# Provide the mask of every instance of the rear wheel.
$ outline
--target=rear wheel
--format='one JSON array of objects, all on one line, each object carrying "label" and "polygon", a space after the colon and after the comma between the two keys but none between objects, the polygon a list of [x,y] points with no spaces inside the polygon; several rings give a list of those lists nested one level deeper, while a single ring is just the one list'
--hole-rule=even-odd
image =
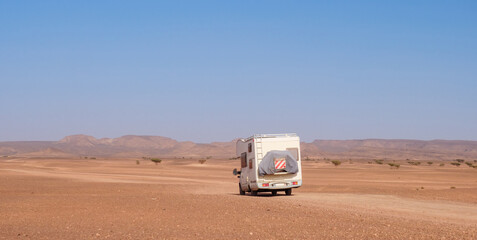
[{"label": "rear wheel", "polygon": [[252,196],[257,196],[257,193],[259,192],[255,191],[252,190],[251,193]]},{"label": "rear wheel", "polygon": [[240,195],[245,195],[245,191],[242,190],[241,185],[239,182],[239,189]]},{"label": "rear wheel", "polygon": [[272,193],[272,195],[276,196],[277,195],[277,191],[275,190],[274,190],[270,193]]},{"label": "rear wheel", "polygon": [[291,187],[290,189],[286,189],[285,192],[286,195],[291,195],[292,191]]}]

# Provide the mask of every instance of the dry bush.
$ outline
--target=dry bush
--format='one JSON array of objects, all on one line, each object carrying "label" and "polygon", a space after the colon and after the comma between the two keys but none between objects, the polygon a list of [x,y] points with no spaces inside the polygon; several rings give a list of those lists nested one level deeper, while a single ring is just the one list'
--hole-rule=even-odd
[{"label": "dry bush", "polygon": [[432,165],[433,163],[434,162],[430,161],[426,163],[429,165]]},{"label": "dry bush", "polygon": [[383,164],[383,160],[374,160],[376,163],[382,165]]},{"label": "dry bush", "polygon": [[392,168],[394,168],[399,169],[400,165],[401,164],[392,163],[388,163],[388,165]]},{"label": "dry bush", "polygon": [[462,165],[460,163],[456,162],[451,162],[450,164],[458,167],[458,166]]},{"label": "dry bush", "polygon": [[337,160],[333,160],[331,161],[335,166],[339,166],[341,163],[341,161]]},{"label": "dry bush", "polygon": [[407,162],[411,165],[413,165],[417,166],[421,164],[421,162],[417,161],[413,162],[415,161],[409,161]]},{"label": "dry bush", "polygon": [[201,159],[197,161],[201,164],[203,164],[208,160],[205,159]]}]

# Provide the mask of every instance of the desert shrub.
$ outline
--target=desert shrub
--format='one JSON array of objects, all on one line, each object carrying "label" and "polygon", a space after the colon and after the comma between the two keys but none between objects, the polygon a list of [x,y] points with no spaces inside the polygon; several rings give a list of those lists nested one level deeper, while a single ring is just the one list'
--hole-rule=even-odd
[{"label": "desert shrub", "polygon": [[374,160],[377,164],[381,164],[382,165],[383,164],[383,160]]},{"label": "desert shrub", "polygon": [[207,156],[206,159],[211,159],[213,157],[211,156]]},{"label": "desert shrub", "polygon": [[[477,160],[474,160],[474,163],[477,163]],[[8,156],[7,155],[7,157],[8,157]]]},{"label": "desert shrub", "polygon": [[208,160],[205,159],[201,159],[197,161],[201,164],[203,164]]},{"label": "desert shrub", "polygon": [[140,165],[140,161],[138,160],[136,160],[136,164],[139,165]]},{"label": "desert shrub", "polygon": [[470,167],[473,167],[473,164],[470,162],[466,162],[464,163]]},{"label": "desert shrub", "polygon": [[441,166],[441,167],[445,165],[446,164],[442,163],[438,165]]},{"label": "desert shrub", "polygon": [[421,164],[421,162],[417,161],[409,161],[407,162],[411,165],[413,165],[417,166]]},{"label": "desert shrub", "polygon": [[428,161],[427,163],[428,165],[432,165],[434,163],[432,161]]},{"label": "desert shrub", "polygon": [[90,159],[96,159],[96,157],[90,157]]},{"label": "desert shrub", "polygon": [[455,159],[455,161],[457,161],[459,163],[463,163],[464,161],[464,159]]},{"label": "desert shrub", "polygon": [[341,161],[337,160],[333,160],[331,161],[335,166],[339,166],[341,163]]},{"label": "desert shrub", "polygon": [[457,162],[452,162],[449,164],[456,166],[460,166],[461,164]]},{"label": "desert shrub", "polygon": [[392,168],[396,168],[397,170],[400,166],[400,164],[392,163],[388,163],[388,165]]},{"label": "desert shrub", "polygon": [[451,186],[450,189],[456,189],[456,187],[455,186]]},{"label": "desert shrub", "polygon": [[156,164],[157,166],[157,164],[162,162],[162,159],[156,158],[150,158],[150,160]]},{"label": "desert shrub", "polygon": [[88,157],[84,157],[84,159],[88,159]]}]

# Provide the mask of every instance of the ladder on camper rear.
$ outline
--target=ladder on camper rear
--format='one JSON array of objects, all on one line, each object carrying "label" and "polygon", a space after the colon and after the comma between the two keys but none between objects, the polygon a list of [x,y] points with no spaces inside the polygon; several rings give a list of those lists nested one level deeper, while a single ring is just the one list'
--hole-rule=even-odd
[{"label": "ladder on camper rear", "polygon": [[255,137],[256,145],[256,149],[255,149],[257,153],[257,161],[258,161],[262,160],[263,156],[262,142],[263,138],[261,136],[256,138]]}]

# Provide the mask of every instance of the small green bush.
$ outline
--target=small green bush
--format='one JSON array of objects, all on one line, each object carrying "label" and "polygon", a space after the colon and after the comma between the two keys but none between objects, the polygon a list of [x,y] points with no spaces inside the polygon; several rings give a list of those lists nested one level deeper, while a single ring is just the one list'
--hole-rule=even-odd
[{"label": "small green bush", "polygon": [[400,164],[392,163],[388,163],[388,165],[392,168],[396,168],[397,170],[400,166]]},{"label": "small green bush", "polygon": [[470,167],[473,167],[473,164],[470,162],[466,162],[464,163]]},{"label": "small green bush", "polygon": [[430,161],[426,163],[429,165],[432,165],[433,163],[434,162]]},{"label": "small green bush", "polygon": [[383,164],[383,160],[374,160],[376,163],[382,165]]},{"label": "small green bush", "polygon": [[413,162],[415,161],[409,161],[407,162],[411,165],[413,165],[417,166],[421,164],[421,162],[417,161]]},{"label": "small green bush", "polygon": [[457,161],[459,163],[463,163],[464,161],[464,159],[455,159],[455,161]]},{"label": "small green bush", "polygon": [[451,162],[450,164],[458,167],[458,166],[462,165],[460,163],[456,162]]},{"label": "small green bush", "polygon": [[445,165],[446,164],[442,163],[438,165],[441,166],[441,167]]},{"label": "small green bush", "polygon": [[339,166],[341,163],[341,161],[337,160],[333,160],[331,161],[335,166]]},{"label": "small green bush", "polygon": [[151,158],[150,160],[156,164],[157,166],[157,164],[162,162],[162,159],[156,158]]}]

